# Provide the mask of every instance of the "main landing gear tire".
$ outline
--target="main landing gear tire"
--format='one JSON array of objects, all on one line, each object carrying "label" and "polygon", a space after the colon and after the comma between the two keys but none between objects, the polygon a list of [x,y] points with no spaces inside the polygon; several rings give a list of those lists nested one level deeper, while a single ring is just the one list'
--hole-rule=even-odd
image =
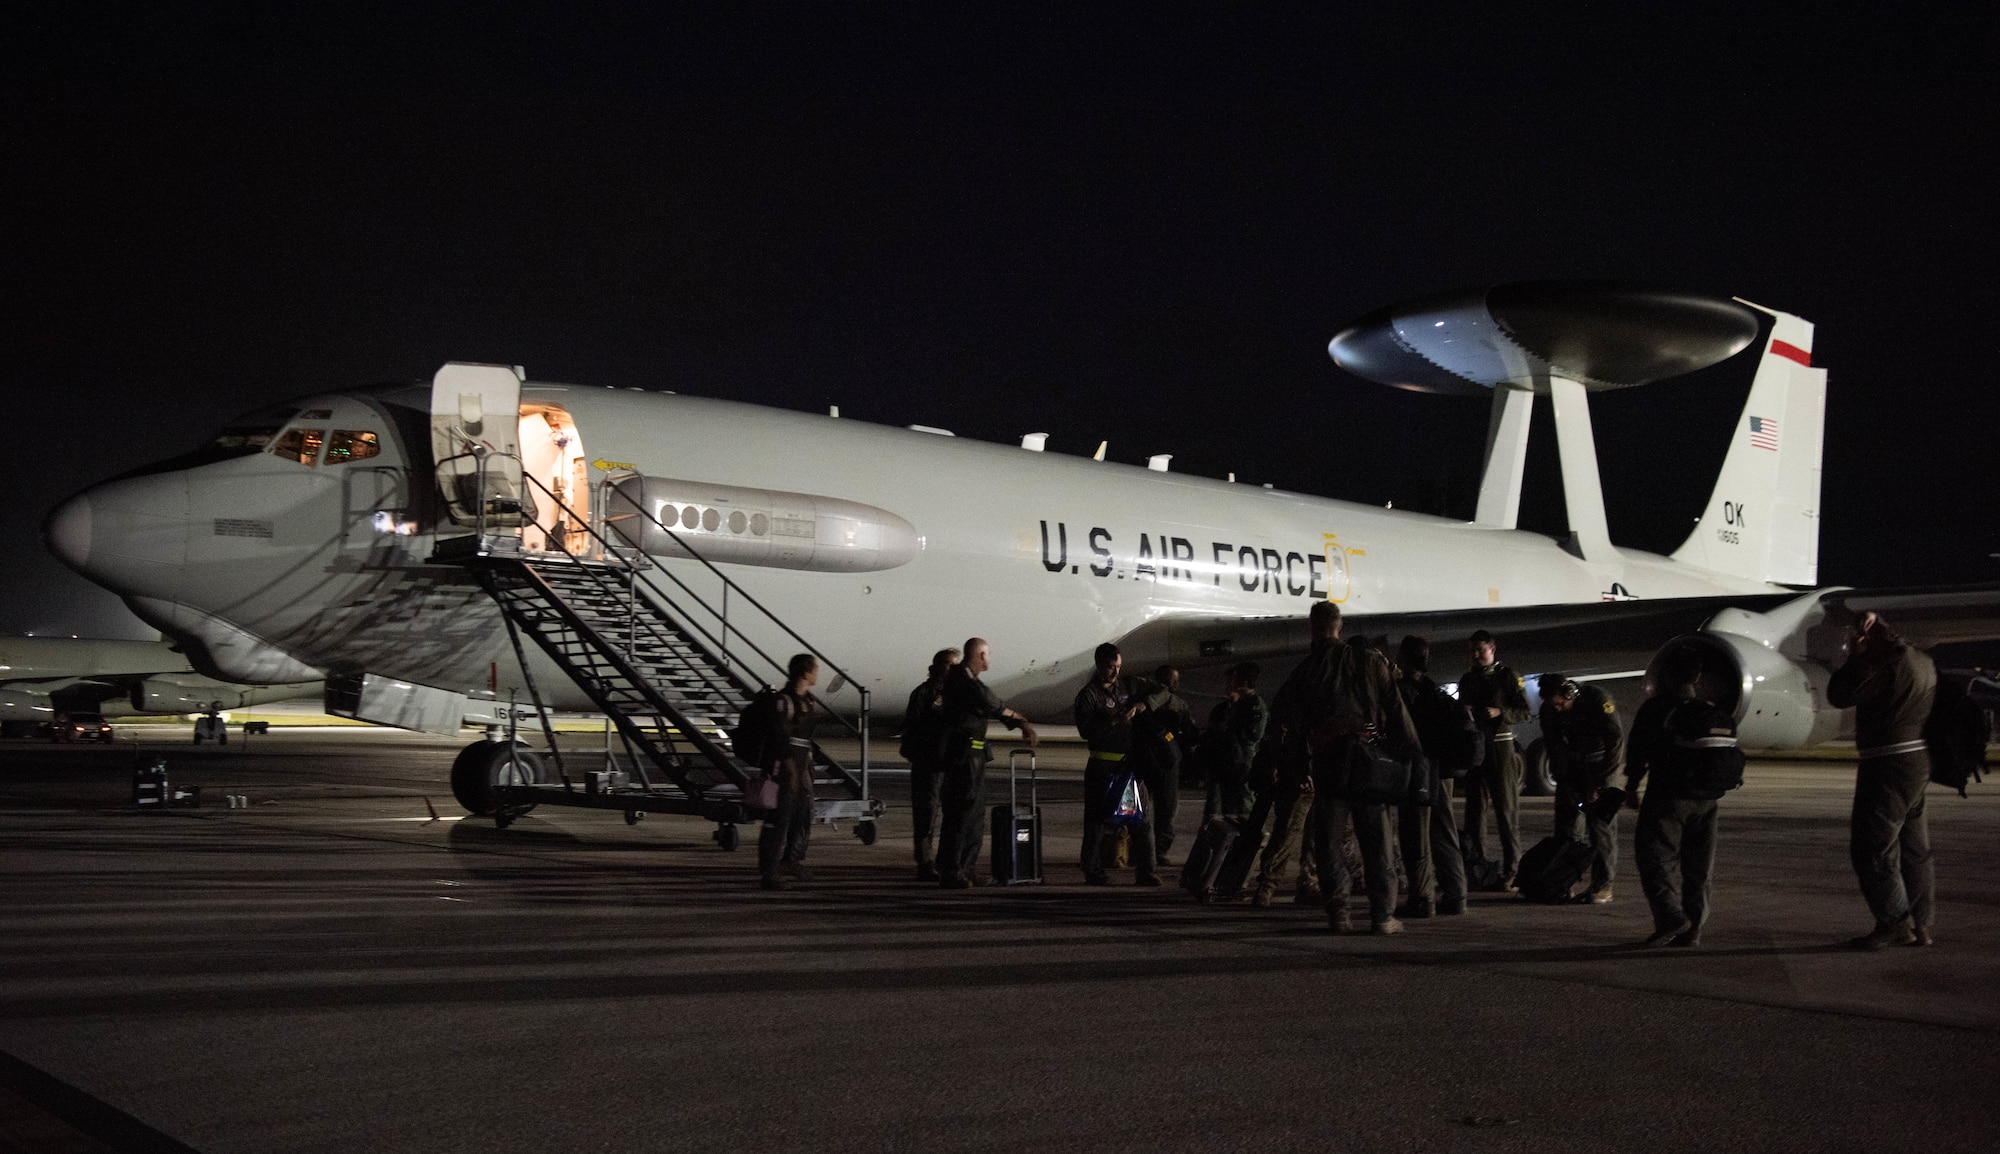
[{"label": "main landing gear tire", "polygon": [[[483,740],[469,745],[457,755],[451,771],[450,782],[454,797],[467,812],[476,815],[493,815],[496,808],[492,787],[504,784],[542,784],[547,778],[541,759],[523,744],[516,743],[516,754],[510,759],[507,742]],[[527,811],[517,806],[510,818]]]},{"label": "main landing gear tire", "polygon": [[1528,745],[1523,755],[1522,795],[1536,797],[1552,797],[1556,790],[1551,772],[1545,744],[1543,740],[1538,739]]},{"label": "main landing gear tire", "polygon": [[737,826],[731,823],[723,823],[718,826],[712,836],[723,851],[732,852],[738,848],[740,843],[740,834]]},{"label": "main landing gear tire", "polygon": [[865,846],[871,846],[875,844],[878,838],[878,831],[875,821],[867,820],[858,823],[854,832],[858,840]]}]

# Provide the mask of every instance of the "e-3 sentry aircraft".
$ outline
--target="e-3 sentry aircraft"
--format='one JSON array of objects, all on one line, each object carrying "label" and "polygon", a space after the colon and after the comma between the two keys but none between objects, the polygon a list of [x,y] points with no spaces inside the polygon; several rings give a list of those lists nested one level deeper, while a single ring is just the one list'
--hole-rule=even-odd
[{"label": "e-3 sentry aircraft", "polygon": [[[1419,392],[1491,393],[1492,416],[1477,515],[1469,523],[1183,474],[1043,451],[1039,434],[1016,446],[666,392],[534,383],[515,367],[449,363],[430,382],[310,396],[239,417],[201,449],[90,488],[53,511],[44,531],[52,551],[182,645],[204,671],[235,680],[287,683],[327,675],[345,713],[420,728],[455,730],[468,702],[519,693],[557,708],[648,716],[620,727],[640,747],[693,740],[717,773],[675,778],[691,796],[736,779],[710,736],[790,652],[809,646],[833,663],[822,696],[850,711],[863,691],[893,710],[934,650],[974,633],[993,640],[992,684],[1029,716],[1061,714],[1105,639],[1126,647],[1129,663],[1169,660],[1200,669],[1252,657],[1280,663],[1305,652],[1304,614],[1320,598],[1341,604],[1360,630],[1451,637],[1488,627],[1520,668],[1634,676],[1670,637],[1694,634],[1756,745],[1796,745],[1833,735],[1840,716],[1824,704],[1827,595],[1799,593],[1815,583],[1825,371],[1811,366],[1812,325],[1794,316],[1707,296],[1596,282],[1537,282],[1440,295],[1365,316],[1331,341],[1333,359],[1358,375]],[[1607,533],[1586,395],[1690,372],[1755,347],[1755,379],[1708,507],[1688,540],[1669,557],[1615,547]],[[1560,540],[1515,528],[1534,397],[1553,402],[1571,534]],[[490,804],[479,787],[520,769],[490,741],[469,748],[453,771],[462,801]]]},{"label": "e-3 sentry aircraft", "polygon": [[321,694],[317,676],[299,685],[236,685],[202,675],[169,642],[55,637],[0,637],[0,725],[9,736],[28,734],[66,714],[98,714],[109,716],[209,713]]}]

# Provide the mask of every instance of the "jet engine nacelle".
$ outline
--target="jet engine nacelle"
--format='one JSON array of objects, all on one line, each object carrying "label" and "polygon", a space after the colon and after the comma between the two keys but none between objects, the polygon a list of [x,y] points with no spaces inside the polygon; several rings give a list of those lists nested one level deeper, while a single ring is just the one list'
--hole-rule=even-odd
[{"label": "jet engine nacelle", "polygon": [[188,687],[167,679],[151,678],[134,684],[131,695],[131,705],[140,714],[180,714],[206,712],[212,709],[234,709],[244,704],[241,691],[215,685]]},{"label": "jet engine nacelle", "polygon": [[1698,633],[1673,639],[1657,653],[1647,668],[1648,691],[1658,685],[1661,660],[1671,653],[1690,653],[1701,671],[1697,695],[1735,713],[1742,745],[1760,749],[1794,749],[1838,738],[1847,720],[1845,712],[1831,705],[1825,696],[1832,663],[1842,651],[1840,622],[1829,621],[1816,591],[1763,614],[1735,608],[1721,611]]},{"label": "jet engine nacelle", "polygon": [[1656,683],[1655,673],[1662,657],[1673,651],[1693,652],[1702,670],[1697,695],[1735,713],[1740,741],[1747,748],[1793,750],[1837,737],[1843,713],[1826,701],[1825,688],[1831,673],[1815,661],[1794,659],[1743,637],[1722,633],[1704,632],[1675,639],[1664,646],[1648,669],[1648,680]]},{"label": "jet engine nacelle", "polygon": [[55,711],[49,695],[14,689],[0,689],[0,721],[28,721],[45,722],[52,719]]}]

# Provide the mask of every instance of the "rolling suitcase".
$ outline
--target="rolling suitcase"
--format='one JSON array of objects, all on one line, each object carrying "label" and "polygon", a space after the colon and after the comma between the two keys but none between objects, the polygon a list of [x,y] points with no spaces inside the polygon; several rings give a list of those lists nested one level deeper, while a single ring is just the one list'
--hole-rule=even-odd
[{"label": "rolling suitcase", "polygon": [[1241,832],[1222,860],[1212,883],[1214,897],[1227,900],[1243,897],[1250,883],[1250,876],[1267,841],[1266,830],[1260,829],[1250,836],[1246,836]]},{"label": "rolling suitcase", "polygon": [[1212,890],[1217,876],[1240,834],[1240,823],[1230,818],[1218,816],[1209,820],[1198,834],[1184,864],[1180,881],[1182,888],[1196,895]]},{"label": "rolling suitcase", "polygon": [[[1016,749],[1009,754],[1010,799],[1008,804],[993,806],[991,810],[991,876],[995,884],[1042,884],[1042,825],[1037,800],[1038,777],[1035,751]],[[1018,760],[1024,753],[1028,759],[1030,777],[1028,807],[1024,812],[1019,806],[1018,785]]]}]

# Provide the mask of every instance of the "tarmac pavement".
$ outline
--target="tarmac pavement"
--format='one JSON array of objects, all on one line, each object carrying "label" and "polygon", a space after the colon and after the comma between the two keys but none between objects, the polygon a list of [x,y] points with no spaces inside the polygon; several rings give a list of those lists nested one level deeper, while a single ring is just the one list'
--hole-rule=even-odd
[{"label": "tarmac pavement", "polygon": [[[1761,761],[1724,804],[1714,914],[1700,950],[1634,951],[1651,927],[1630,858],[1631,813],[1619,820],[1625,856],[1612,905],[1543,908],[1507,895],[1476,895],[1469,916],[1413,922],[1401,937],[1331,936],[1317,908],[1198,905],[1177,889],[1085,888],[1078,870],[1080,750],[1043,755],[1049,885],[945,891],[914,882],[902,775],[877,778],[892,808],[875,847],[826,826],[814,830],[811,887],[777,894],[757,889],[752,842],[725,854],[700,822],[542,807],[505,830],[458,814],[442,781],[458,743],[396,732],[280,732],[226,749],[165,746],[176,782],[204,785],[202,809],[139,814],[128,803],[135,749],[0,745],[0,1149],[268,1151],[837,1150],[1990,1150],[2000,1146],[2000,784],[1929,795],[1940,890],[1939,946],[1858,954],[1839,945],[1870,926],[1845,853],[1851,763]],[[1529,841],[1549,829],[1549,801],[1523,799]],[[1177,850],[1191,843],[1199,799],[1187,798]],[[221,809],[221,793],[247,795],[248,810]]]}]

